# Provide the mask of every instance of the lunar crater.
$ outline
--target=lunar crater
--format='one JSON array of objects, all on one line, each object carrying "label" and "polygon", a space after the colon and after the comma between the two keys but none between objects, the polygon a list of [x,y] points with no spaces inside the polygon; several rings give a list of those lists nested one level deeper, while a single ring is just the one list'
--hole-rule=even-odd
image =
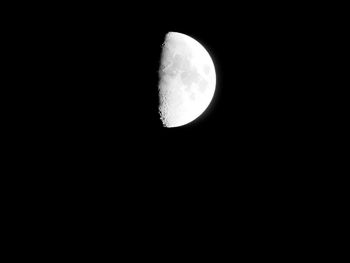
[{"label": "lunar crater", "polygon": [[206,75],[208,75],[210,72],[210,66],[206,64],[205,66],[204,64],[203,71],[205,74]]}]

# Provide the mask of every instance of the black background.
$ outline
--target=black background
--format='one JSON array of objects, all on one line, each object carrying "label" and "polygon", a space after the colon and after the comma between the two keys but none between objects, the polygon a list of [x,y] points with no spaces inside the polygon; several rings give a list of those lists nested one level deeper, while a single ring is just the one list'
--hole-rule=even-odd
[{"label": "black background", "polygon": [[[212,163],[214,169],[208,173],[219,173],[220,167],[230,170],[237,161],[238,168],[258,170],[265,165],[274,170],[280,166],[283,171],[291,165],[291,160],[305,154],[308,148],[307,141],[311,131],[307,128],[315,119],[309,102],[314,95],[312,82],[313,69],[309,64],[316,49],[310,39],[316,30],[309,19],[306,7],[295,9],[289,6],[280,7],[260,5],[220,6],[212,5],[200,8],[196,5],[190,5],[186,8],[158,7],[138,4],[137,8],[122,6],[97,6],[93,4],[66,7],[48,12],[38,20],[39,29],[34,26],[31,37],[40,55],[38,62],[42,88],[38,94],[41,100],[49,108],[47,119],[53,126],[51,131],[62,144],[81,153],[102,151],[104,158],[118,153],[119,157],[131,162],[144,162],[150,158],[154,158],[151,171],[157,171],[157,166],[165,162],[164,157],[169,161],[169,168],[183,172],[183,166],[198,169]],[[217,74],[217,88],[212,104],[202,116],[188,125],[174,129],[163,128],[159,119],[158,108],[158,71],[161,48],[165,34],[170,31],[180,32],[195,38],[206,47],[214,61]],[[36,42],[34,37],[39,37],[41,41]]]},{"label": "black background", "polygon": [[[19,41],[14,43],[26,72],[21,78],[29,88],[19,92],[27,102],[27,110],[21,112],[24,125],[17,135],[22,141],[20,155],[28,161],[20,167],[35,172],[35,176],[26,179],[28,183],[37,187],[38,202],[47,202],[47,208],[61,206],[64,211],[79,216],[93,210],[104,218],[117,218],[133,225],[133,229],[151,235],[150,227],[171,227],[174,236],[184,230],[180,225],[184,225],[193,230],[193,236],[213,235],[217,232],[231,231],[229,226],[236,226],[235,231],[269,236],[269,229],[297,232],[299,223],[316,207],[314,191],[322,178],[313,173],[318,161],[314,152],[323,147],[313,126],[318,119],[317,96],[322,90],[313,86],[317,73],[311,62],[317,62],[318,46],[314,39],[318,29],[318,22],[309,14],[317,12],[315,6],[298,6],[256,3],[242,4],[203,3],[199,4],[174,2],[157,4],[141,3],[99,5],[92,3],[57,5],[31,7],[36,12],[29,12],[22,6],[25,16],[17,22]],[[210,106],[202,116],[185,126],[170,129],[162,127],[158,112],[158,70],[162,45],[166,33],[171,31],[184,33],[199,41],[208,51],[214,62],[217,75],[216,93]],[[217,228],[203,232],[206,223]],[[78,219],[75,226],[84,225]]]},{"label": "black background", "polygon": [[[315,103],[320,89],[316,92],[312,82],[316,75],[312,62],[317,62],[318,47],[313,38],[318,32],[317,20],[309,15],[317,6],[302,6],[254,4],[225,5],[177,3],[174,8],[169,4],[159,6],[146,4],[123,5],[84,4],[38,7],[37,12],[29,13],[19,24],[21,40],[17,43],[19,52],[23,52],[24,66],[30,69],[24,79],[31,82],[32,89],[25,91],[24,96],[32,96],[30,108],[36,110],[23,113],[28,117],[28,139],[33,133],[36,139],[30,142],[41,146],[37,153],[49,159],[47,167],[69,172],[74,171],[97,180],[94,174],[108,174],[106,180],[129,180],[132,173],[141,186],[145,183],[162,189],[162,179],[169,187],[186,186],[190,189],[201,183],[218,192],[230,192],[230,187],[241,184],[242,189],[252,187],[259,192],[266,189],[282,191],[312,182],[312,178],[302,176],[312,159],[318,137],[312,126],[317,120]],[[166,33],[171,31],[184,33],[199,41],[208,50],[214,62],[217,75],[217,84],[214,99],[204,114],[194,121],[184,126],[170,129],[162,127],[158,112],[158,71],[162,43]],[[79,175],[75,182],[80,182]]]}]

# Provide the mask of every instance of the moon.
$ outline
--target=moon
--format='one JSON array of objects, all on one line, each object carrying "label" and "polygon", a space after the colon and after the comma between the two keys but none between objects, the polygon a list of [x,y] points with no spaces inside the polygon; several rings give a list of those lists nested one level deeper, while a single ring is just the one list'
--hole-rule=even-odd
[{"label": "moon", "polygon": [[207,50],[196,40],[184,34],[176,32],[169,32],[166,36],[163,45],[160,64],[159,75],[160,80],[159,85],[159,114],[164,127],[171,128],[185,125],[193,121],[201,115],[208,107],[214,95],[216,83],[216,76],[214,64]]}]

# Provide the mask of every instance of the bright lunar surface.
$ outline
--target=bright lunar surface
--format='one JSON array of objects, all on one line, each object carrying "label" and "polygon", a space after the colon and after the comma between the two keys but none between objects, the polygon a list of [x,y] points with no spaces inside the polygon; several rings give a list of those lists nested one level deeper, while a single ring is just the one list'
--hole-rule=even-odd
[{"label": "bright lunar surface", "polygon": [[159,111],[164,127],[176,127],[181,126],[193,121],[203,113],[210,103],[214,95],[216,82],[216,76],[213,62],[209,54],[201,44],[189,36],[180,33],[170,32],[166,36],[162,51],[161,62],[159,73],[160,80],[159,87],[159,98],[160,100]]}]

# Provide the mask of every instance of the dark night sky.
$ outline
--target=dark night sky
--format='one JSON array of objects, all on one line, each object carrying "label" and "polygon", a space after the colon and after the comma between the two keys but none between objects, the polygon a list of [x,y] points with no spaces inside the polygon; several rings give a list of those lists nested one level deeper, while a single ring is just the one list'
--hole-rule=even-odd
[{"label": "dark night sky", "polygon": [[[308,9],[295,13],[292,7],[256,5],[207,6],[165,7],[139,6],[135,8],[123,6],[98,6],[85,4],[60,10],[56,8],[35,17],[34,25],[24,25],[30,32],[25,40],[38,52],[29,53],[36,59],[41,77],[37,95],[45,110],[37,106],[41,117],[37,120],[44,127],[38,135],[50,142],[45,147],[49,149],[57,147],[56,154],[75,161],[77,167],[85,167],[90,174],[93,170],[90,165],[95,164],[96,171],[102,169],[115,171],[122,167],[135,174],[140,169],[158,179],[168,172],[176,174],[180,184],[186,182],[197,183],[200,177],[209,184],[230,185],[230,180],[246,182],[253,180],[256,185],[268,185],[282,173],[286,175],[285,180],[307,162],[314,136],[310,127],[314,121],[313,112],[308,103],[314,94],[309,78],[313,73],[309,65],[313,57],[314,47],[310,39],[315,30],[307,20]],[[214,60],[217,76],[217,84],[215,97],[207,112],[193,122],[183,127],[168,129],[162,127],[158,113],[158,70],[162,44],[168,31],[184,33],[194,38],[204,45]],[[261,175],[266,173],[270,176],[263,180]]]},{"label": "dark night sky", "polygon": [[[197,5],[175,2],[151,5],[146,1],[141,3],[101,5],[90,3],[33,8],[38,14],[22,10],[29,18],[18,25],[19,30],[13,32],[20,37],[16,47],[26,75],[18,75],[26,84],[22,95],[29,107],[20,113],[24,121],[18,133],[18,141],[24,141],[20,153],[27,161],[14,164],[25,168],[23,185],[42,202],[48,202],[40,209],[47,219],[47,208],[54,208],[53,217],[57,218],[59,206],[70,225],[74,214],[82,219],[69,228],[75,228],[90,219],[100,217],[102,227],[106,218],[119,229],[126,229],[128,238],[134,238],[130,231],[145,230],[145,244],[151,236],[161,241],[166,240],[161,236],[155,236],[153,229],[174,231],[181,245],[194,228],[203,242],[225,240],[221,238],[209,238],[217,233],[226,233],[231,226],[235,231],[225,237],[236,237],[238,232],[248,239],[261,230],[259,245],[264,243],[274,228],[279,242],[280,228],[292,232],[301,231],[296,222],[305,222],[305,215],[317,207],[312,190],[321,179],[314,171],[318,161],[316,152],[323,146],[313,126],[320,115],[316,106],[321,88],[313,83],[317,75],[312,64],[319,59],[317,45],[313,39],[317,32],[314,20],[309,19],[309,7],[257,4],[210,3]],[[158,115],[158,69],[164,35],[170,31],[187,34],[202,43],[214,60],[217,76],[217,87],[213,102],[203,116],[183,127],[169,129],[163,128]],[[90,226],[80,228],[89,236]],[[110,233],[109,229],[100,232]]]},{"label": "dark night sky", "polygon": [[[259,171],[270,168],[274,172],[293,167],[292,162],[307,152],[308,146],[304,144],[312,135],[306,130],[312,119],[307,105],[312,91],[306,76],[312,74],[308,64],[312,56],[312,46],[308,42],[309,35],[315,32],[306,26],[307,12],[299,13],[297,20],[291,9],[280,7],[279,11],[268,6],[246,6],[216,7],[208,6],[202,9],[190,5],[186,11],[180,8],[160,9],[144,6],[136,11],[120,8],[118,16],[113,10],[103,7],[88,12],[72,11],[65,23],[56,25],[62,35],[55,44],[58,49],[58,66],[62,75],[58,78],[66,84],[60,98],[68,105],[58,115],[64,115],[62,128],[69,139],[83,149],[100,152],[106,155],[122,152],[131,157],[119,157],[132,162],[134,157],[140,162],[152,166],[146,159],[151,156],[156,160],[162,160],[175,170],[181,171],[183,165],[194,170],[207,167],[220,174],[221,167],[226,173],[246,171]],[[170,31],[181,32],[195,38],[207,48],[215,63],[217,75],[217,87],[213,103],[205,114],[188,125],[173,129],[162,128],[158,113],[158,71],[161,48],[165,34]],[[170,164],[174,158],[179,165]]]},{"label": "dark night sky", "polygon": [[[45,89],[46,96],[44,102],[49,109],[47,119],[52,125],[51,131],[62,135],[59,140],[69,148],[76,144],[77,149],[95,149],[108,155],[111,149],[141,153],[163,157],[161,152],[165,151],[172,155],[197,163],[208,160],[213,156],[222,160],[239,158],[247,164],[252,160],[263,163],[265,159],[276,160],[283,164],[282,156],[296,152],[308,136],[307,127],[312,120],[308,102],[313,93],[308,76],[312,75],[312,69],[308,66],[313,58],[313,45],[309,40],[315,30],[308,21],[308,12],[306,8],[296,14],[291,7],[258,5],[206,6],[188,5],[184,8],[174,7],[155,7],[144,4],[136,9],[125,6],[99,6],[86,4],[65,9],[53,9],[44,13],[44,17],[37,17],[34,26],[26,26],[31,30],[28,39],[42,38],[39,43],[33,41],[35,48],[43,55],[39,63],[43,83],[51,89]],[[169,31],[181,32],[194,38],[204,45],[214,60],[217,76],[217,85],[214,100],[205,114],[186,126],[172,129],[163,128],[158,116],[158,71],[161,48],[165,35]],[[220,167],[219,162],[214,162],[216,167]]]}]

